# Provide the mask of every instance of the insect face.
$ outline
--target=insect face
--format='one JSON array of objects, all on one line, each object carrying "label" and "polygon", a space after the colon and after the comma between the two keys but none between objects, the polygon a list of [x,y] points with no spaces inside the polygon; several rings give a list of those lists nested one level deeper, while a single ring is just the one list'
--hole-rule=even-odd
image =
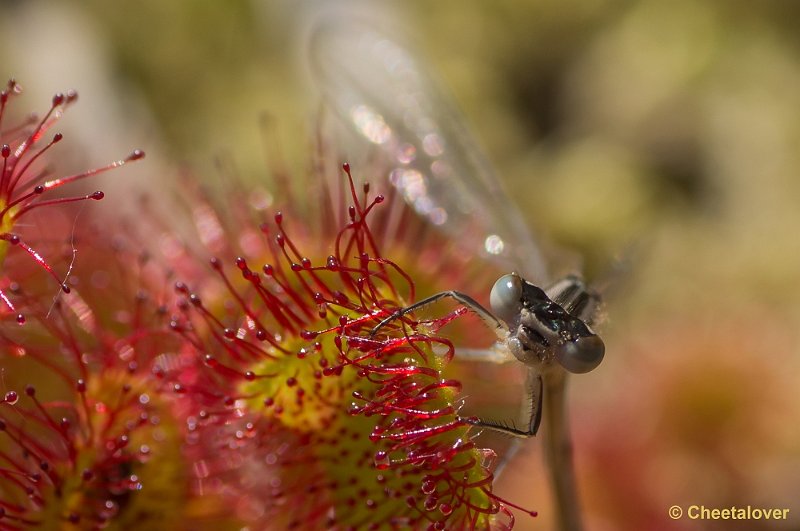
[{"label": "insect face", "polygon": [[[515,274],[510,274],[502,277],[496,282],[490,295],[490,301],[493,313],[509,327],[509,335],[506,341],[508,348],[517,359],[529,366],[547,366],[553,359],[569,372],[582,373],[592,371],[604,358],[604,344],[580,317],[569,312],[550,298],[545,291]],[[555,293],[579,311],[587,306],[585,300],[591,296],[579,280],[568,278],[566,282],[559,283]]]}]

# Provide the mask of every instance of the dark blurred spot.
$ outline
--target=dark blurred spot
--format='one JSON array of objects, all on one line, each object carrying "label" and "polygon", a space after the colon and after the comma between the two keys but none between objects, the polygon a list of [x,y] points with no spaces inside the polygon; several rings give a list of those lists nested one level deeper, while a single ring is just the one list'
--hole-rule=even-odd
[{"label": "dark blurred spot", "polygon": [[561,103],[562,105],[561,91],[564,69],[559,62],[554,62],[536,64],[535,68],[519,68],[519,63],[510,64],[508,69],[504,73],[504,79],[511,93],[515,109],[520,113],[519,120],[528,130],[531,137],[536,138],[547,137],[557,132],[562,124]]},{"label": "dark blurred spot", "polygon": [[701,147],[689,139],[680,140],[652,145],[647,153],[650,165],[651,175],[655,177],[654,188],[660,197],[666,202],[670,202],[676,207],[682,207],[697,211],[707,211],[713,207],[714,192],[706,172],[704,156]]}]

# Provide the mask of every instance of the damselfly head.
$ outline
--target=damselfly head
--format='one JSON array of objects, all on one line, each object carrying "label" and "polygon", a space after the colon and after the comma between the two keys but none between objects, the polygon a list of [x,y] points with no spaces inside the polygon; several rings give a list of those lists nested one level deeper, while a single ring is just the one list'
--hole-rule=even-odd
[{"label": "damselfly head", "polygon": [[553,293],[569,305],[565,307],[552,300],[545,291],[513,273],[499,278],[491,290],[490,303],[494,315],[506,324],[509,330],[507,345],[510,351],[524,364],[534,366],[554,359],[566,370],[573,373],[586,373],[597,367],[604,357],[604,344],[583,319],[581,313],[588,307],[584,301],[594,296],[577,277],[570,277],[553,285]]}]

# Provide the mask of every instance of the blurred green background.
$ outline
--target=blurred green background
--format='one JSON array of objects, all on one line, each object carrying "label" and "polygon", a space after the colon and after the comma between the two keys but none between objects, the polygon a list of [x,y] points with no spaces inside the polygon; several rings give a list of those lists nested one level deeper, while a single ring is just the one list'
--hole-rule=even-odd
[{"label": "blurred green background", "polygon": [[[339,10],[364,11],[404,29],[434,70],[445,80],[518,205],[549,247],[573,251],[552,254],[567,272],[581,256],[588,276],[610,284],[601,331],[607,342],[607,359],[596,372],[573,379],[571,408],[581,490],[589,529],[800,529],[800,333],[800,178],[800,3],[774,0],[760,3],[716,0],[538,1],[338,2],[145,0],[0,1],[0,63],[3,75],[16,77],[26,89],[25,109],[44,110],[53,91],[78,88],[82,100],[59,126],[70,138],[59,154],[76,167],[99,164],[139,147],[148,151],[148,162],[104,179],[103,188],[111,192],[145,186],[157,194],[186,162],[198,176],[219,179],[212,162],[221,155],[234,159],[241,175],[260,179],[266,174],[259,119],[265,111],[275,117],[276,141],[290,166],[306,167],[313,147],[309,136],[320,101],[308,84],[303,48],[310,20]],[[543,479],[537,441],[530,441],[519,462],[500,481],[500,494],[540,511],[539,519],[518,518],[518,529],[550,529],[548,498]],[[788,522],[697,522],[669,519],[667,509],[673,505],[789,507]]]}]

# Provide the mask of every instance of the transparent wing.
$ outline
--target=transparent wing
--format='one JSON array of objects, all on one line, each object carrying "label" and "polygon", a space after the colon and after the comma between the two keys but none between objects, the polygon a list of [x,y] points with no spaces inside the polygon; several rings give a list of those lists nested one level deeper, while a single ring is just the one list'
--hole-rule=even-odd
[{"label": "transparent wing", "polygon": [[354,21],[318,24],[312,35],[310,53],[312,71],[326,100],[334,110],[363,141],[378,146],[390,164],[388,179],[415,211],[445,233],[469,256],[480,256],[492,261],[506,271],[517,271],[533,283],[544,283],[547,278],[543,259],[518,209],[505,192],[450,101],[405,48],[365,24]]}]

